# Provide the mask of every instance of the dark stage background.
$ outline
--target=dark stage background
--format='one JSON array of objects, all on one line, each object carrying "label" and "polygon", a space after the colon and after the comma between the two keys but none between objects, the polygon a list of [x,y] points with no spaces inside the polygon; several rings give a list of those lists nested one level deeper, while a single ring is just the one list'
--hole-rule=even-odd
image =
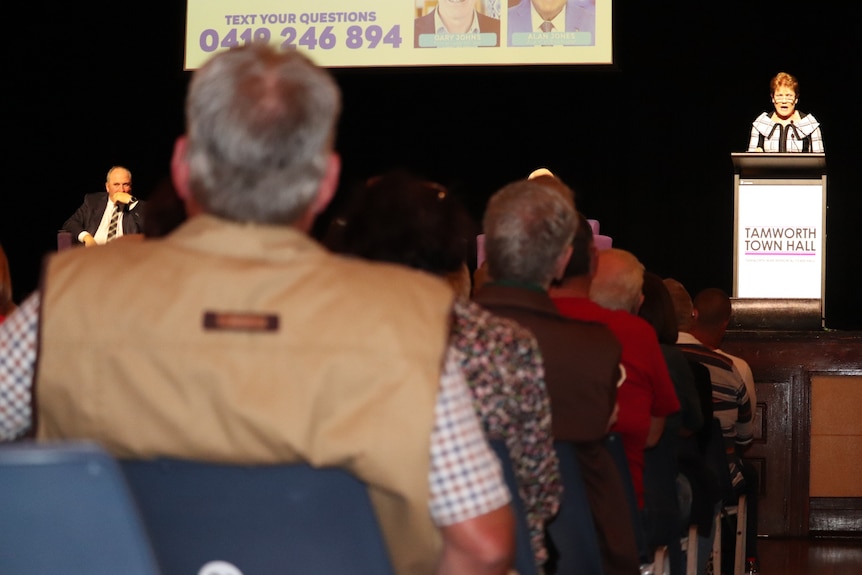
[{"label": "dark stage background", "polygon": [[[859,58],[862,53],[856,8],[845,2],[768,2],[740,0],[708,5],[694,2],[637,2],[615,1],[615,66],[603,67],[356,69],[334,71],[344,91],[345,106],[338,143],[344,162],[342,188],[327,216],[331,216],[357,181],[389,167],[407,167],[452,187],[479,220],[486,199],[498,188],[540,166],[548,166],[576,190],[579,208],[622,248],[632,251],[654,272],[681,280],[692,292],[713,285],[732,292],[733,175],[730,152],[745,151],[751,119],[769,108],[768,80],[780,70],[795,74],[801,82],[799,108],[820,119],[827,155],[828,179],[826,319],[830,329],[862,329],[860,241],[860,169]],[[133,170],[135,194],[142,198],[166,175],[173,140],[182,130],[182,101],[190,73],[182,71],[185,3],[156,0],[99,7],[57,2],[42,3],[19,24],[5,50],[4,182],[0,206],[0,241],[9,255],[17,301],[36,288],[41,258],[55,247],[55,231],[80,203],[84,193],[102,190],[106,170],[119,163]]]}]

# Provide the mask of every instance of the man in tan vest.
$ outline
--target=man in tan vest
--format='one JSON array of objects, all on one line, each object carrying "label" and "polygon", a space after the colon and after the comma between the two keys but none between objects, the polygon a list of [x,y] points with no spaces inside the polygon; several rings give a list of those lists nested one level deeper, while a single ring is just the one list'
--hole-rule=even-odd
[{"label": "man in tan vest", "polygon": [[448,331],[452,293],[443,281],[405,268],[348,260],[325,251],[306,234],[335,192],[341,163],[333,147],[341,96],[331,76],[300,53],[253,45],[219,53],[193,75],[186,104],[187,130],[176,142],[170,170],[190,219],[164,238],[59,253],[49,259],[41,287],[0,328],[0,441],[33,434],[39,439],[94,438],[122,459],[165,456],[240,463],[305,462],[343,466],[367,483],[398,574],[504,574],[512,563],[514,524],[500,467],[483,436],[456,356],[449,350]]}]

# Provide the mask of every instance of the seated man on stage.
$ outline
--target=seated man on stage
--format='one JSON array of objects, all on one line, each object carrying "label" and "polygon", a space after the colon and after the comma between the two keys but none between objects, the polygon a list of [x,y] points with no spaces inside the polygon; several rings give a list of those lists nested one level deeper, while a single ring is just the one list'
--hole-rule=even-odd
[{"label": "seated man on stage", "polygon": [[63,224],[62,229],[69,232],[79,242],[88,247],[106,243],[124,235],[143,233],[143,212],[144,202],[131,195],[132,185],[131,171],[121,166],[114,166],[108,171],[105,186],[106,194],[98,192],[85,195],[83,203]]}]

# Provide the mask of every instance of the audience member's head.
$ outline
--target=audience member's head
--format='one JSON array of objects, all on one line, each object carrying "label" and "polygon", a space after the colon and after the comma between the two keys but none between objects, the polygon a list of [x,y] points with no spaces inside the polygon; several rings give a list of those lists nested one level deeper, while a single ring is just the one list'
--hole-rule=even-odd
[{"label": "audience member's head", "polygon": [[334,193],[338,182],[340,161],[333,149],[337,122],[341,108],[340,90],[332,77],[326,70],[314,65],[300,50],[279,51],[262,42],[229,51],[221,57],[210,59],[193,76],[186,101],[187,133],[176,143],[172,165],[173,181],[191,216],[202,211],[231,221],[289,225],[308,230],[315,216],[324,209]]},{"label": "audience member's head", "polygon": [[703,343],[709,347],[718,348],[724,336],[731,317],[732,309],[730,298],[727,293],[718,288],[706,288],[697,294],[693,300],[693,310],[692,333]]},{"label": "audience member's head", "polygon": [[528,177],[528,179],[547,186],[559,192],[565,198],[570,201],[573,207],[575,206],[575,191],[558,177],[546,168],[540,168],[533,171]]},{"label": "audience member's head", "polygon": [[689,293],[683,285],[678,280],[671,278],[665,278],[663,281],[671,297],[673,303],[678,330],[682,332],[689,332],[691,326],[693,315],[693,305],[691,297]]},{"label": "audience member's head", "polygon": [[571,240],[577,230],[577,215],[572,201],[567,201],[564,195],[540,178],[520,180],[507,185],[493,195],[487,204],[483,220],[488,271],[494,281],[509,281],[537,285],[547,289],[553,279],[561,276],[571,250]]},{"label": "audience member's head", "polygon": [[676,344],[679,329],[673,302],[669,291],[659,275],[649,271],[645,271],[642,291],[644,298],[637,314],[652,325],[656,332],[660,343],[665,344]]},{"label": "audience member's head", "polygon": [[[403,171],[395,171],[370,179],[353,195],[341,220],[340,236],[331,249],[368,259],[402,264],[461,282],[468,251],[468,243],[475,236],[466,207],[442,185],[423,180]],[[466,275],[469,295],[469,270]]]},{"label": "audience member's head", "polygon": [[545,167],[541,167],[534,170],[528,175],[528,179],[534,179],[541,176],[549,176],[554,177],[553,172],[549,169]]},{"label": "audience member's head", "polygon": [[699,292],[695,297],[693,301],[693,305],[695,312],[696,321],[704,326],[720,328],[727,325],[731,317],[732,309],[730,298],[727,293],[719,288],[706,288]]},{"label": "audience member's head", "polygon": [[590,288],[590,298],[603,307],[614,310],[621,310],[636,314],[643,297],[642,293],[644,266],[631,252],[616,248],[611,248],[598,252],[598,264]]},{"label": "audience member's head", "polygon": [[0,245],[0,321],[11,313],[17,307],[13,300],[13,291],[10,270],[8,260],[2,245]]}]

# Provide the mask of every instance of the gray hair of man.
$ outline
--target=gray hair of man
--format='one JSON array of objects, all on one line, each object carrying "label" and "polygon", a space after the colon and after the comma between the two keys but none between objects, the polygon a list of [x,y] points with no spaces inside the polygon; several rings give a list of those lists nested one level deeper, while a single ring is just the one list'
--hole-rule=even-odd
[{"label": "gray hair of man", "polygon": [[561,274],[570,253],[572,239],[577,229],[578,221],[573,203],[557,190],[537,180],[517,180],[505,186],[491,197],[486,207],[483,219],[483,227],[485,235],[485,248],[489,275],[497,281],[508,281],[538,285],[547,289],[554,277]]},{"label": "gray hair of man", "polygon": [[297,50],[279,50],[264,43],[253,43],[216,54],[193,75],[186,101],[188,182],[191,195],[203,211],[232,221],[271,224],[292,224],[302,217],[314,200],[333,151],[336,129],[341,110],[341,92],[331,75]]},{"label": "gray hair of man", "polygon": [[596,273],[591,283],[589,296],[591,300],[608,309],[625,311],[637,314],[643,298],[644,266],[631,252],[616,248],[599,251]]}]

